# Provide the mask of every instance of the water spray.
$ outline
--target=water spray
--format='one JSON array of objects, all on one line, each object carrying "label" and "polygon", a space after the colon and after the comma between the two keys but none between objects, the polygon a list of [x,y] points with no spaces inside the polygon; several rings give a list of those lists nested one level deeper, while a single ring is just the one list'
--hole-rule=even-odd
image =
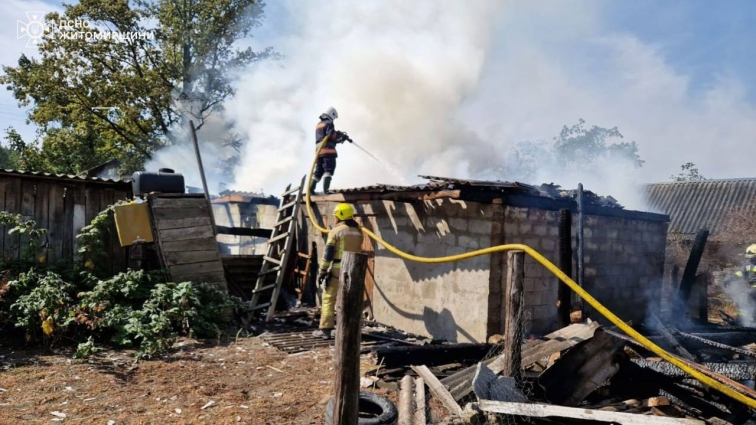
[{"label": "water spray", "polygon": [[410,184],[403,176],[401,172],[389,163],[379,158],[357,143],[352,140],[352,144],[361,150],[373,159],[382,166],[388,171],[395,177],[399,180],[400,184],[407,186]]}]

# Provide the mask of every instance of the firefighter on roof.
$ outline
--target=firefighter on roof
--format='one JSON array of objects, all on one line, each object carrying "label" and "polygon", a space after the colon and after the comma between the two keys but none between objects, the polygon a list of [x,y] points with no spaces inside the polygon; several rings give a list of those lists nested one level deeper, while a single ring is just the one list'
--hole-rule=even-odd
[{"label": "firefighter on roof", "polygon": [[318,182],[323,178],[323,193],[327,194],[329,190],[332,177],[335,173],[337,154],[336,145],[347,141],[353,142],[346,133],[335,130],[334,121],[339,116],[334,107],[329,107],[328,110],[319,117],[320,121],[316,126],[316,145],[320,145],[324,138],[328,137],[327,141],[320,151],[310,187],[310,193],[313,194]]},{"label": "firefighter on roof", "polygon": [[313,336],[323,338],[332,338],[335,321],[335,306],[339,283],[340,269],[340,263],[344,252],[361,252],[363,237],[358,225],[353,219],[354,215],[354,209],[350,204],[340,203],[335,208],[333,214],[336,219],[336,226],[328,234],[325,250],[320,265],[318,281],[324,283],[320,324],[319,329],[313,332]]}]

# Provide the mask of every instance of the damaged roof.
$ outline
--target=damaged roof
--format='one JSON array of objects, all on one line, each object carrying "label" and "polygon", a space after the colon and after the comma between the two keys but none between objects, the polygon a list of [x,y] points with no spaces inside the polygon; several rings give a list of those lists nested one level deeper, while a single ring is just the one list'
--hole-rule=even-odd
[{"label": "damaged roof", "polygon": [[729,222],[732,213],[756,215],[756,178],[743,178],[739,179],[728,179],[682,182],[672,182],[646,185],[645,192],[646,201],[651,209],[662,212],[670,216],[670,230],[685,234],[695,234],[700,228],[707,228],[713,235],[725,228]]},{"label": "damaged roof", "polygon": [[[577,200],[577,190],[566,190],[555,184],[544,184],[540,186],[535,186],[519,182],[492,181],[465,179],[460,179],[435,176],[421,175],[417,176],[428,181],[428,183],[404,186],[379,184],[364,187],[332,190],[332,193],[350,194],[420,192],[432,192],[444,190],[457,190],[462,189],[474,192],[490,192],[538,196],[555,199],[570,200]],[[611,196],[603,197],[585,189],[584,194],[587,204],[613,208],[624,208]]]}]

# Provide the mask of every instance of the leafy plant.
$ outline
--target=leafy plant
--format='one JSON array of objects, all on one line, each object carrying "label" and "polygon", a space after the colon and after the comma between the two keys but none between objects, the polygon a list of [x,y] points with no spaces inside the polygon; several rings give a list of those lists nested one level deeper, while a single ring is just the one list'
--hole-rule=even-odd
[{"label": "leafy plant", "polygon": [[689,162],[682,165],[681,168],[682,172],[676,176],[671,174],[670,179],[673,181],[679,182],[690,181],[703,181],[707,180],[704,176],[700,174],[699,170],[693,162]]},{"label": "leafy plant", "polygon": [[64,281],[57,274],[50,272],[41,275],[33,268],[27,272],[21,273],[17,279],[9,283],[10,291],[21,293],[10,307],[10,311],[15,320],[15,326],[25,329],[27,341],[36,341],[41,340],[45,346],[51,346],[62,337],[68,329],[68,325],[73,322],[72,308],[75,302],[71,294],[74,289],[74,285]]},{"label": "leafy plant", "polygon": [[22,215],[9,213],[5,211],[0,211],[0,224],[11,227],[7,233],[11,235],[16,234],[25,236],[24,241],[26,246],[21,250],[20,257],[21,261],[33,263],[35,260],[41,263],[46,262],[46,257],[43,252],[48,246],[47,242],[40,241],[47,233],[47,229],[40,229],[36,228],[36,221],[32,220],[24,220]]},{"label": "leafy plant", "polygon": [[107,254],[104,249],[104,244],[105,236],[108,235],[113,226],[114,220],[114,207],[128,203],[126,200],[121,200],[110,206],[94,217],[90,224],[82,228],[77,237],[78,251],[85,267],[100,275],[97,265],[102,263],[101,261]]},{"label": "leafy plant", "polygon": [[84,359],[103,350],[96,346],[92,337],[93,336],[89,336],[86,342],[80,343],[77,347],[77,349],[73,357],[76,359]]}]

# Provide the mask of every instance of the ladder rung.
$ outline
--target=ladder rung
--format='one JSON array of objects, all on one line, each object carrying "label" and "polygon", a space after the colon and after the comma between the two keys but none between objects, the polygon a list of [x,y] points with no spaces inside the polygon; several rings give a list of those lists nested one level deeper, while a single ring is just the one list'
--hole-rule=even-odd
[{"label": "ladder rung", "polygon": [[311,255],[310,254],[306,254],[304,253],[298,252],[298,256],[301,258],[310,259],[311,257]]},{"label": "ladder rung", "polygon": [[293,216],[290,216],[278,222],[273,226],[276,227],[277,227],[290,221],[293,219]]},{"label": "ladder rung", "polygon": [[264,286],[260,288],[252,290],[252,294],[260,293],[273,288],[276,287],[276,284],[269,284],[271,285]]},{"label": "ladder rung", "polygon": [[269,302],[267,303],[261,304],[250,308],[250,309],[246,311],[249,312],[264,308],[268,307],[271,303]]},{"label": "ladder rung", "polygon": [[289,236],[290,234],[289,232],[285,232],[273,238],[268,240],[267,243],[270,244],[274,243],[279,240],[283,239]]},{"label": "ladder rung", "polygon": [[295,187],[297,188],[293,188],[287,191],[281,195],[282,198],[291,194],[299,191],[300,189],[300,187]]},{"label": "ladder rung", "polygon": [[296,200],[291,202],[290,202],[281,206],[278,210],[278,212],[282,212],[292,207],[297,204],[298,200]]},{"label": "ladder rung", "polygon": [[262,273],[259,273],[257,276],[259,277],[274,273],[276,273],[282,268],[279,266],[277,266],[270,269],[269,269]]},{"label": "ladder rung", "polygon": [[266,261],[271,262],[280,266],[282,262],[281,260],[266,256],[265,256],[262,258]]}]

